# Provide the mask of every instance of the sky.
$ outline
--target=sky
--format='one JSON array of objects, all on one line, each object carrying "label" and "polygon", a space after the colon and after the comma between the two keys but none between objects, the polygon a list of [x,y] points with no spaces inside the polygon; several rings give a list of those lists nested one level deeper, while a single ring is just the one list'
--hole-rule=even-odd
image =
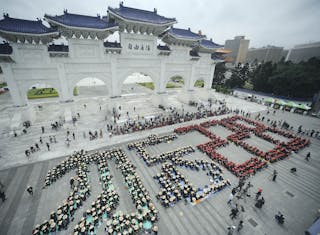
[{"label": "sky", "polygon": [[[206,35],[208,39],[212,38],[216,43],[224,45],[226,39],[231,39],[237,35],[243,35],[251,41],[249,47],[260,47],[270,45],[281,46],[287,49],[299,44],[320,41],[320,0],[127,0],[123,2],[125,6],[147,10],[152,10],[157,7],[158,14],[168,17],[175,17],[178,22],[174,27],[183,28],[189,28],[196,33],[199,29]],[[53,1],[45,0],[0,0],[0,5],[3,13],[9,13],[10,17],[28,19],[33,20],[37,18],[43,18],[45,13],[55,15],[63,14],[63,10],[66,9],[71,13],[91,15],[107,15],[107,6],[114,7],[118,7],[120,1],[111,0],[107,1],[97,0],[57,0]]]}]

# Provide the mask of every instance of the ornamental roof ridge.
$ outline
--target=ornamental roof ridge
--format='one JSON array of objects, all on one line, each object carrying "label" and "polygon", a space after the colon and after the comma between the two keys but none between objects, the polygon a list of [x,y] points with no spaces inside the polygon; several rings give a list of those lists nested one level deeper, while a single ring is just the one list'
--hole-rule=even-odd
[{"label": "ornamental roof ridge", "polygon": [[169,23],[176,22],[176,18],[169,18],[158,14],[157,10],[155,7],[153,11],[152,11],[124,6],[123,3],[120,3],[119,8],[113,8],[109,6],[108,10],[117,15],[125,19],[144,22],[149,22],[157,24],[165,24]]},{"label": "ornamental roof ridge", "polygon": [[214,42],[213,41],[211,37],[210,40],[205,39],[201,39],[200,42],[200,46],[204,47],[209,49],[222,48],[223,46]]},{"label": "ornamental roof ridge", "polygon": [[78,27],[82,28],[99,29],[105,29],[115,27],[117,26],[117,24],[106,21],[106,17],[102,17],[98,14],[94,16],[79,14],[70,13],[66,10],[63,11],[65,12],[61,15],[56,15],[54,16],[46,14],[45,14],[44,18],[52,22],[53,24],[55,23],[60,24],[67,27]]},{"label": "ornamental roof ridge", "polygon": [[204,35],[202,35],[192,32],[190,28],[186,29],[172,27],[166,32],[169,34],[175,37],[181,38],[185,38],[195,40],[200,40],[206,38],[206,36]]}]

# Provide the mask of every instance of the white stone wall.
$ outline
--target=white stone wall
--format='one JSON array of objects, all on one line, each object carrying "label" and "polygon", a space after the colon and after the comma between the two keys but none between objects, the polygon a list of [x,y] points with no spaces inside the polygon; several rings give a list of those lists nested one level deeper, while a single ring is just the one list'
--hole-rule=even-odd
[{"label": "white stone wall", "polygon": [[9,89],[15,105],[20,106],[27,105],[27,90],[33,85],[39,83],[47,84],[58,90],[61,102],[73,100],[73,89],[80,80],[89,77],[97,78],[103,81],[106,85],[109,97],[120,96],[123,83],[126,78],[133,73],[138,72],[150,76],[155,84],[155,92],[161,93],[165,92],[166,84],[172,76],[179,76],[183,77],[185,84],[185,89],[192,90],[197,79],[204,79],[206,88],[211,88],[215,65],[211,59],[209,54],[201,53],[201,57],[198,61],[190,60],[189,52],[191,48],[182,46],[171,46],[172,53],[168,56],[160,55],[157,46],[157,37],[152,35],[128,33],[121,32],[120,37],[122,48],[121,53],[107,53],[103,45],[103,40],[77,39],[73,38],[68,40],[69,50],[69,57],[50,57],[46,45],[40,45],[12,43],[13,51],[12,57],[15,63],[5,64],[1,64],[5,78],[8,82]]}]

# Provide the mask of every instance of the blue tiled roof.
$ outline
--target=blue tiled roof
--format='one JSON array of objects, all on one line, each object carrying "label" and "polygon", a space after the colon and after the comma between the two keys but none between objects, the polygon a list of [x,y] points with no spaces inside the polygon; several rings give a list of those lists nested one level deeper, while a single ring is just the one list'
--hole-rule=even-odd
[{"label": "blue tiled roof", "polygon": [[219,53],[214,53],[212,54],[211,55],[211,59],[216,60],[224,60],[223,56]]},{"label": "blue tiled roof", "polygon": [[104,19],[107,19],[105,18],[102,19],[100,16],[90,16],[74,14],[69,13],[65,10],[63,15],[50,16],[50,15],[45,14],[45,18],[58,23],[66,26],[77,27],[89,28],[96,29],[104,29],[113,27],[118,26],[114,23],[111,23]]},{"label": "blue tiled roof", "polygon": [[12,48],[8,43],[3,43],[1,44],[0,45],[0,54],[8,54],[8,55],[12,54],[13,49]]},{"label": "blue tiled roof", "polygon": [[189,29],[185,29],[175,28],[171,27],[167,32],[169,34],[175,37],[181,38],[185,38],[191,40],[199,40],[205,37],[204,35],[200,35],[191,31],[189,27]]},{"label": "blue tiled roof", "polygon": [[167,51],[171,51],[171,49],[166,45],[158,45],[157,48],[158,50]]},{"label": "blue tiled roof", "polygon": [[167,18],[163,16],[159,15],[158,15],[156,10],[152,11],[149,11],[138,9],[122,6],[124,5],[120,4],[119,8],[114,8],[108,7],[108,10],[113,13],[123,18],[130,20],[144,22],[156,24],[165,24],[177,22],[175,18]]},{"label": "blue tiled roof", "polygon": [[43,34],[57,32],[55,29],[46,27],[47,26],[43,25],[41,20],[32,21],[30,20],[26,20],[22,19],[12,18],[7,14],[5,16],[4,14],[4,19],[0,20],[0,30],[12,32],[22,33],[31,34]]},{"label": "blue tiled roof", "polygon": [[110,42],[106,41],[105,43],[104,41],[104,47],[109,48],[122,48],[120,43],[116,42]]},{"label": "blue tiled roof", "polygon": [[219,48],[223,47],[224,46],[215,43],[211,40],[202,39],[200,42],[200,45],[206,48],[212,49]]},{"label": "blue tiled roof", "polygon": [[48,46],[48,51],[51,52],[49,51],[54,52],[69,52],[69,48],[68,45],[60,45],[52,44]]}]

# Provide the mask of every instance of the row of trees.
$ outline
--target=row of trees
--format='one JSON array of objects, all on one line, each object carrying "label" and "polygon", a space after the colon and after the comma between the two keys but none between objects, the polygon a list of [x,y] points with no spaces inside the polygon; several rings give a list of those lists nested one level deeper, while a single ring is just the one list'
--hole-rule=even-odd
[{"label": "row of trees", "polygon": [[265,92],[289,97],[302,98],[311,98],[314,94],[320,90],[320,58],[312,58],[307,61],[295,64],[290,61],[286,62],[282,60],[278,63],[266,62],[249,68],[248,64],[236,66],[232,71],[232,75],[229,79],[225,80],[225,73],[227,70],[224,63],[217,64],[215,73],[215,77],[213,85],[214,87],[221,86],[228,88],[242,87],[247,83],[251,83],[253,86],[253,90]]}]

